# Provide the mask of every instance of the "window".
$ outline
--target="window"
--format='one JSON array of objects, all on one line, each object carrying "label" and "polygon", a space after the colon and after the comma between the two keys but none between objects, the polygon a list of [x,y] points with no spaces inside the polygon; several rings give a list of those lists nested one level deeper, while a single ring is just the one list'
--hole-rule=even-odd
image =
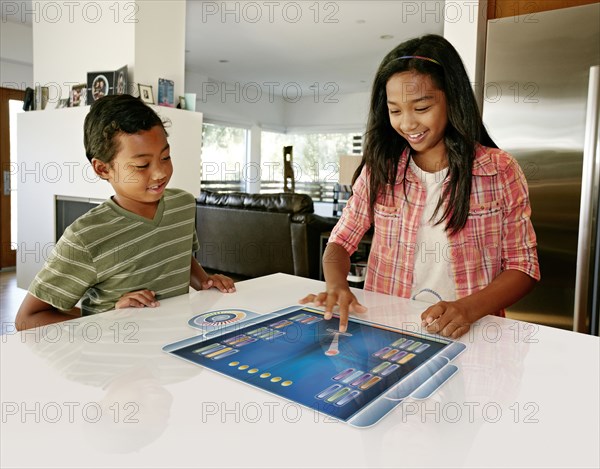
[{"label": "window", "polygon": [[261,162],[262,178],[261,183],[262,191],[274,191],[281,190],[283,178],[283,146],[293,146],[293,162],[294,176],[296,183],[296,192],[307,193],[317,200],[329,199],[332,195],[322,195],[332,191],[333,184],[337,183],[339,176],[339,155],[352,153],[354,135],[345,133],[317,134],[285,134],[269,132],[262,132],[261,141]]},{"label": "window", "polygon": [[203,187],[215,190],[245,190],[245,183],[243,173],[245,169],[247,150],[247,130],[241,128],[224,126],[215,124],[205,123],[203,127],[202,157],[202,173],[201,178]]}]

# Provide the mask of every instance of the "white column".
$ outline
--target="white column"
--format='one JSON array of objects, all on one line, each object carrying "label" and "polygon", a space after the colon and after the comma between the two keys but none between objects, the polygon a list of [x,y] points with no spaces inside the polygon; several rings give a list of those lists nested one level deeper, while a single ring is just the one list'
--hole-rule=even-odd
[{"label": "white column", "polygon": [[156,96],[158,78],[173,80],[175,103],[179,102],[178,97],[184,95],[185,61],[186,2],[182,0],[139,0],[135,3],[139,8],[136,15],[137,22],[135,29],[135,67],[134,80],[139,83],[152,85]]},{"label": "white column", "polygon": [[475,94],[480,110],[482,109],[483,99],[484,79],[485,51],[487,28],[487,1],[473,0],[447,0],[444,9],[444,37],[453,44],[461,56],[474,89]]},{"label": "white column", "polygon": [[33,31],[33,73],[34,83],[49,87],[50,98],[59,93],[66,98],[72,85],[87,82],[87,72],[116,70],[124,65],[128,65],[130,78],[135,59],[135,16],[130,17],[136,6],[136,2],[95,2],[33,1],[30,15]]},{"label": "white column", "polygon": [[248,150],[246,164],[242,172],[242,178],[245,178],[246,182],[246,191],[250,193],[260,193],[261,185],[261,140],[262,128],[257,125],[253,125],[249,131],[249,140],[247,148]]},{"label": "white column", "polygon": [[[33,74],[34,82],[50,88],[50,94],[60,90],[63,97],[67,97],[73,83],[86,83],[88,72],[113,71],[127,64],[130,83],[152,85],[156,96],[159,77],[175,81],[175,96],[183,95],[185,72],[185,20],[186,8],[184,0],[143,0],[85,1],[81,2],[40,0],[32,2],[31,10],[21,10],[21,17],[31,18],[33,32]],[[137,90],[135,86],[129,89],[134,95]],[[21,9],[27,8],[24,1]]]}]

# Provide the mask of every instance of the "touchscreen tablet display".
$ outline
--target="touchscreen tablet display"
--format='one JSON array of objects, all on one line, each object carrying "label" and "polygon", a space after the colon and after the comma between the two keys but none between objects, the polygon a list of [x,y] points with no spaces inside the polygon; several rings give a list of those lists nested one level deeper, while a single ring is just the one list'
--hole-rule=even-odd
[{"label": "touchscreen tablet display", "polygon": [[177,356],[341,420],[346,421],[379,398],[403,379],[438,354],[451,343],[442,338],[427,336],[351,319],[346,333],[338,333],[339,319],[324,320],[323,312],[305,307],[295,307],[267,316],[266,320],[244,326],[243,322],[233,329],[211,338],[188,342],[183,346],[176,344],[164,349]]}]

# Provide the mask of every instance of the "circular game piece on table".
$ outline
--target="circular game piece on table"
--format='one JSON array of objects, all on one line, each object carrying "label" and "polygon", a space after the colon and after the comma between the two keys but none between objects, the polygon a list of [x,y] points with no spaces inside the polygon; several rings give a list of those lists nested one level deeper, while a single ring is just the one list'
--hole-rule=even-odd
[{"label": "circular game piece on table", "polygon": [[222,326],[231,324],[243,320],[247,317],[247,312],[240,310],[220,310],[204,313],[193,317],[189,322],[191,326],[203,328],[207,327]]}]

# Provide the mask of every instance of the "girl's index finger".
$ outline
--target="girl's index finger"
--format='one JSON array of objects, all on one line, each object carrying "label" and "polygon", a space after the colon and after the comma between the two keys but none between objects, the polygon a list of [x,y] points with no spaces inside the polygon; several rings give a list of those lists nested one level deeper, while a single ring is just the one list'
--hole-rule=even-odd
[{"label": "girl's index finger", "polygon": [[347,300],[343,300],[339,305],[339,332],[346,332],[348,324],[349,312],[349,304]]},{"label": "girl's index finger", "polygon": [[349,315],[350,312],[359,312],[356,306],[361,306],[353,294],[349,292],[346,294],[341,294],[338,300],[340,319],[340,332],[346,332],[348,323]]}]

